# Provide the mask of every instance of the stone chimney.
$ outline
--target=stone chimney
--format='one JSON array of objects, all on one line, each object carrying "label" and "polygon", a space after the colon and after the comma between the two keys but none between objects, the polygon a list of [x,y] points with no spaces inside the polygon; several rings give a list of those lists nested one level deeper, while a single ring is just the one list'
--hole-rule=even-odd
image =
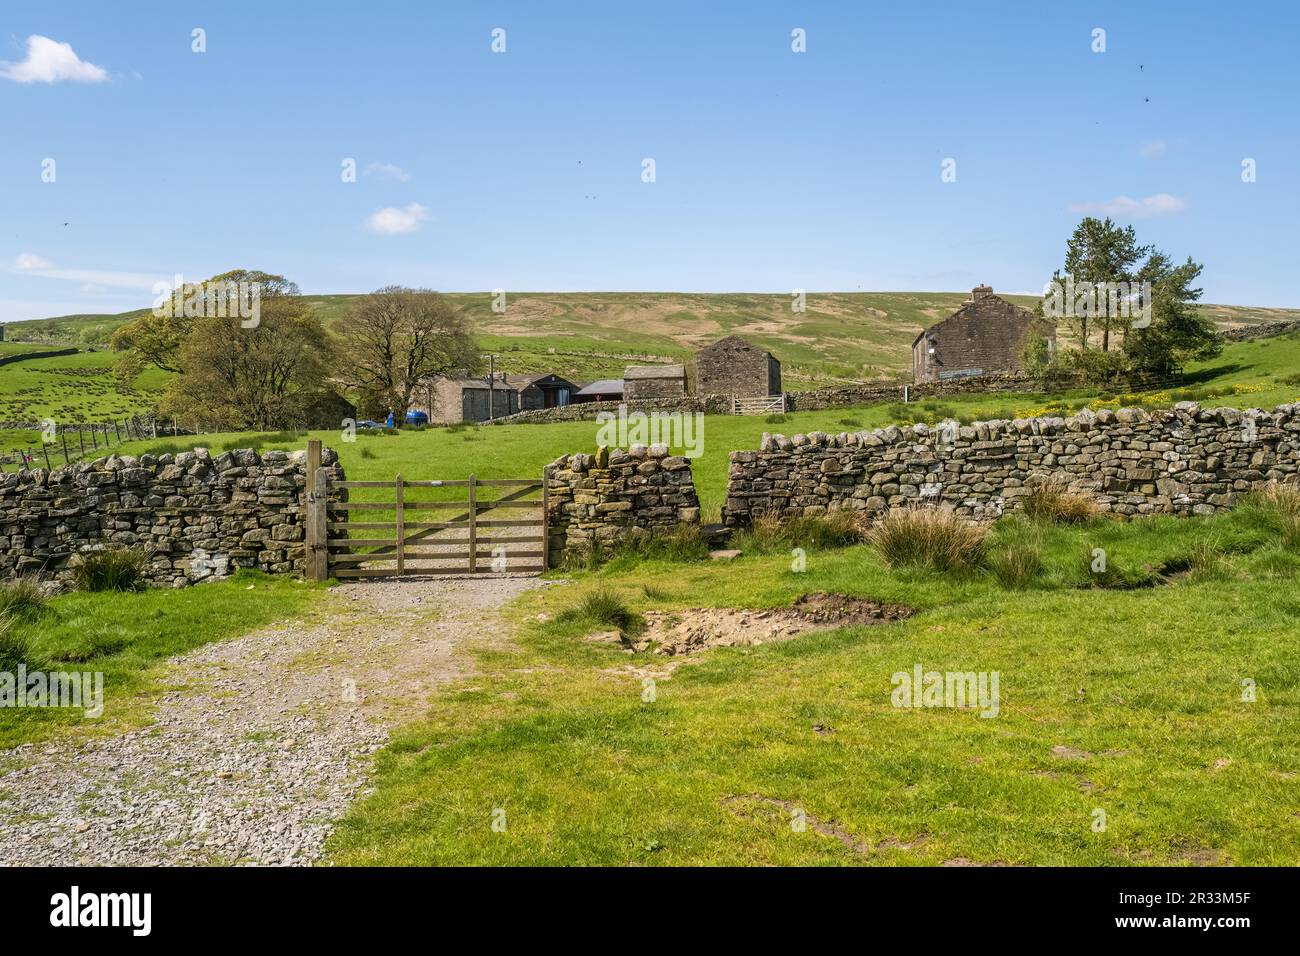
[{"label": "stone chimney", "polygon": [[982,284],[975,287],[972,291],[972,301],[977,302],[993,295],[993,290],[991,286]]}]

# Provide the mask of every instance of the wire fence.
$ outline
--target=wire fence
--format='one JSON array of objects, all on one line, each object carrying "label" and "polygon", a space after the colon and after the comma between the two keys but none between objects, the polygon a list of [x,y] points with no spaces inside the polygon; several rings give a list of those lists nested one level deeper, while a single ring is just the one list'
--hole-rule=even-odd
[{"label": "wire fence", "polygon": [[0,473],[12,470],[54,469],[87,458],[92,458],[131,441],[157,438],[161,434],[177,434],[175,422],[170,427],[153,419],[144,419],[137,416],[101,423],[82,423],[60,427],[55,426],[42,431],[40,442],[21,448],[13,448],[0,454]]}]

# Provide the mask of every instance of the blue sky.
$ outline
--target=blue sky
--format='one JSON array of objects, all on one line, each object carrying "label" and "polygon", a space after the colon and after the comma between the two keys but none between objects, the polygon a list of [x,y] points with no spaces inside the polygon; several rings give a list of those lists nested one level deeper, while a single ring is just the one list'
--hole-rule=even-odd
[{"label": "blue sky", "polygon": [[[0,322],[72,312],[118,311],[149,305],[151,284],[179,272],[193,280],[237,266],[283,273],[311,293],[364,291],[389,283],[470,290],[965,290],[982,281],[1007,292],[1038,290],[1063,259],[1065,239],[1084,211],[1110,212],[1172,255],[1203,261],[1206,302],[1299,307],[1300,246],[1298,4],[1288,3],[676,3],[160,3],[49,3],[6,6],[0,36]],[[207,53],[191,52],[193,28],[206,30]],[[1242,159],[1256,160],[1257,182],[1241,182]],[[791,51],[792,29],[806,30],[806,54]],[[505,29],[506,53],[492,53],[492,29]],[[356,160],[357,182],[341,181],[343,159]],[[956,182],[942,182],[941,163],[956,160]],[[1106,52],[1091,52],[1096,27],[1106,30]],[[655,182],[642,182],[642,159],[655,160]],[[56,181],[42,182],[44,159],[55,159]]]}]

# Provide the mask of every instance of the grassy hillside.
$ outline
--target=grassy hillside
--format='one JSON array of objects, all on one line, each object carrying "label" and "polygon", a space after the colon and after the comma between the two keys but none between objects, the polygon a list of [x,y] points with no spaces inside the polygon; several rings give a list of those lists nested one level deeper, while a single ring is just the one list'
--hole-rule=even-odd
[{"label": "grassy hillside", "polygon": [[[29,360],[0,367],[0,421],[37,421],[51,417],[57,422],[102,422],[149,410],[157,402],[157,394],[165,380],[165,373],[153,369],[141,374],[129,389],[119,386],[112,373],[113,354],[105,352],[84,352],[73,355]],[[0,436],[0,444],[7,443],[8,434]]]},{"label": "grassy hillside", "polygon": [[[487,293],[449,295],[472,317],[482,347],[501,353],[501,365],[507,373],[553,371],[581,380],[620,375],[629,361],[686,361],[697,348],[728,334],[740,334],[780,357],[788,389],[800,389],[844,381],[906,375],[910,367],[910,344],[918,331],[952,313],[966,297],[966,293],[808,293],[806,312],[792,313],[789,295],[653,293],[520,293],[509,294],[506,314],[495,314]],[[138,315],[140,311],[115,315],[66,316],[9,325],[7,338],[91,344],[106,342],[113,328]],[[1300,318],[1300,311],[1206,304],[1203,308],[1221,328]],[[328,323],[341,318],[356,295],[307,296]],[[1022,306],[1032,306],[1033,296],[1006,296]]]}]

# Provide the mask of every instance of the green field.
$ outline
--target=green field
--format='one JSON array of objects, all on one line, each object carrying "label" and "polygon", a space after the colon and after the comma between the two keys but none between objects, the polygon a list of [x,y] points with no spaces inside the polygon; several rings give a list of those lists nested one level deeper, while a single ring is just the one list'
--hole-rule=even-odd
[{"label": "green field", "polygon": [[167,374],[157,370],[147,371],[138,376],[130,390],[123,390],[111,374],[115,356],[107,352],[82,352],[72,355],[16,362],[0,367],[0,420],[19,421],[38,421],[49,417],[58,422],[104,422],[148,411],[155,405]]},{"label": "green field", "polygon": [[[1044,571],[1029,591],[1007,591],[986,574],[887,569],[869,546],[808,551],[806,573],[793,573],[789,553],[747,555],[730,564],[627,561],[524,596],[513,614],[521,635],[515,649],[480,655],[474,679],[431,698],[425,713],[381,753],[374,793],[356,805],[331,840],[332,862],[344,865],[674,865],[1197,864],[1300,864],[1299,631],[1296,583],[1300,559],[1243,513],[1207,520],[1150,519],[1066,529],[1002,519],[994,542],[1033,539],[1043,549]],[[613,591],[635,611],[696,607],[775,608],[809,592],[830,591],[911,605],[921,612],[904,623],[830,630],[781,643],[701,652],[674,671],[664,658],[583,640],[609,624],[563,613],[593,590]],[[989,720],[970,709],[892,707],[892,674],[924,670],[1000,673],[1000,712]],[[1123,591],[1090,586],[1087,558],[1099,546],[1130,573]],[[1243,701],[1245,679],[1255,680],[1257,700]],[[791,826],[796,812],[806,814],[805,830]],[[491,826],[502,810],[505,830]]]}]

